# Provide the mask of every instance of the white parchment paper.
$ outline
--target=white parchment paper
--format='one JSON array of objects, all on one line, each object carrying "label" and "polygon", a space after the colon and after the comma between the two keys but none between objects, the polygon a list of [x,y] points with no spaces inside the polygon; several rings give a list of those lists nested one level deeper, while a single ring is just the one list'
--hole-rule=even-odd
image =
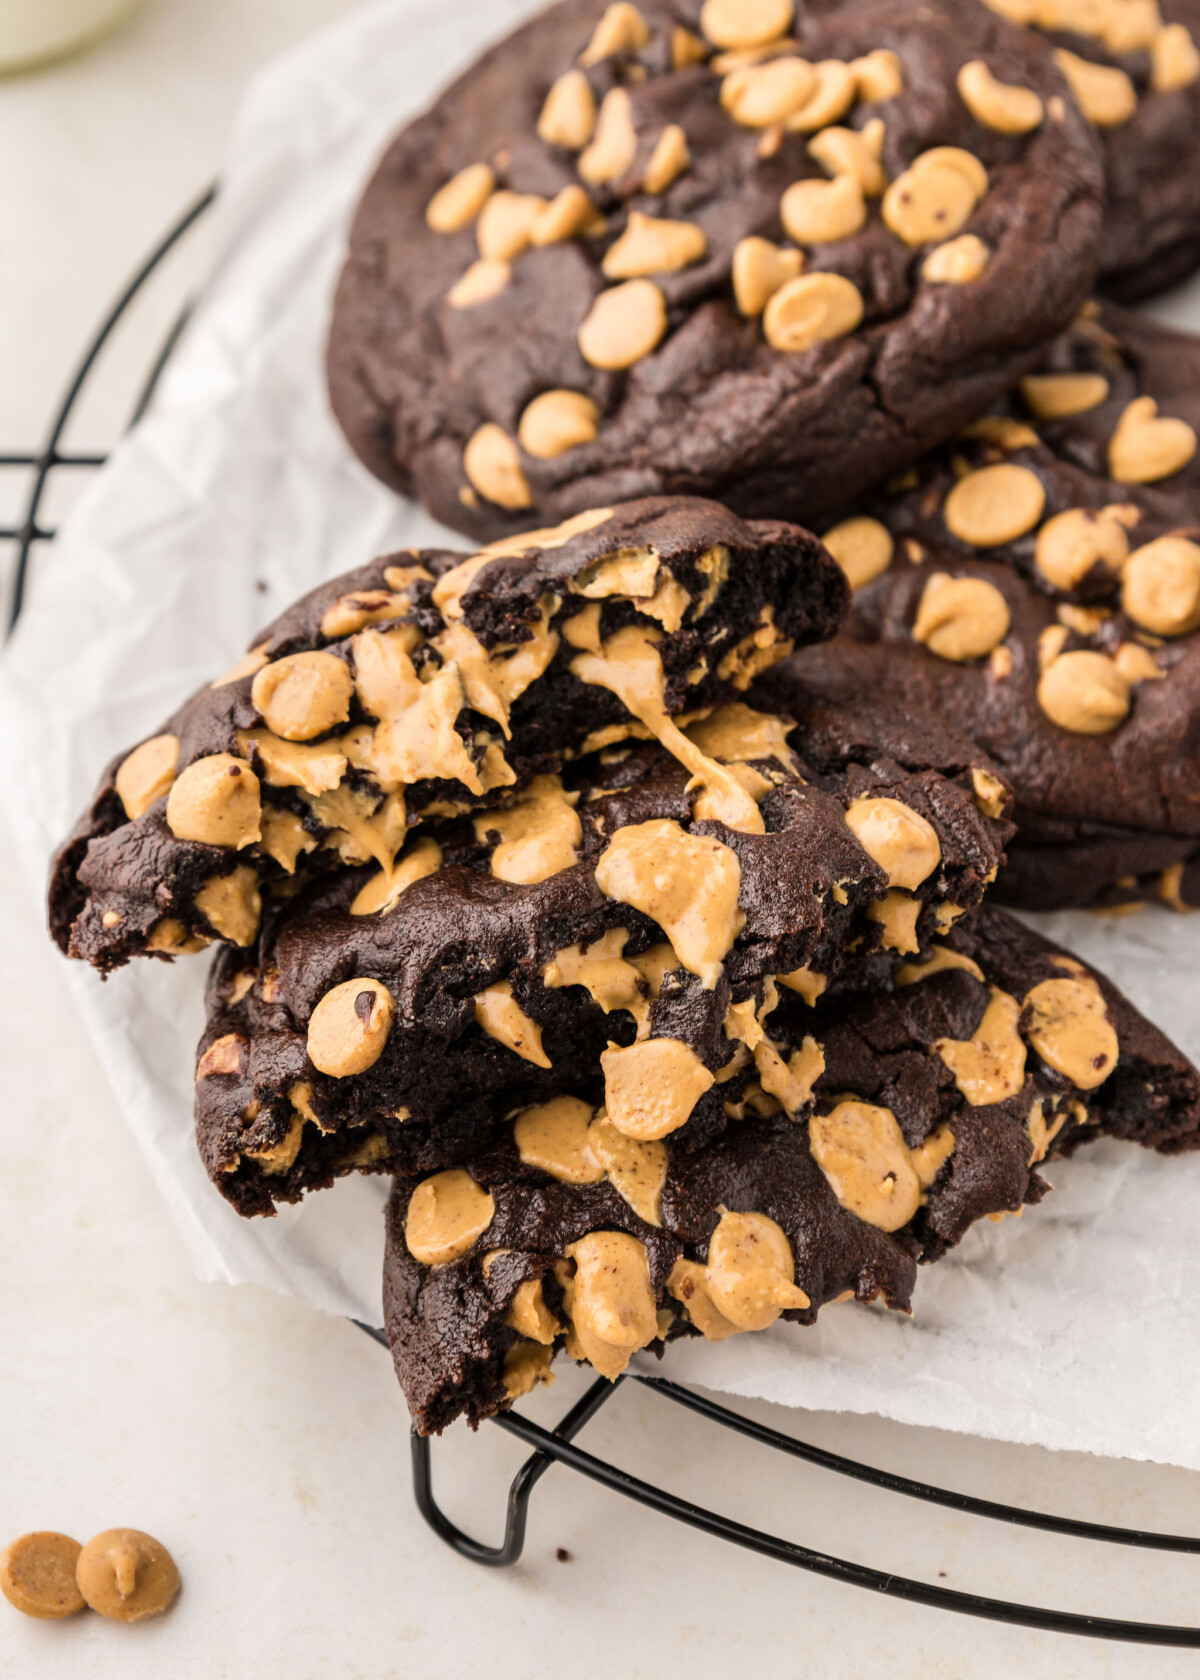
[{"label": "white parchment paper", "polygon": [[[235,129],[216,216],[213,265],[198,309],[151,412],[99,475],[54,547],[38,556],[27,610],[0,672],[0,792],[38,894],[52,847],[72,823],[109,756],[153,729],[188,693],[238,656],[256,629],[303,590],[388,548],[445,536],[423,513],[392,498],[354,462],[327,412],[321,365],[328,308],[350,212],[373,161],[392,129],[490,41],[535,7],[525,0],[381,0],[287,55],[254,82]],[[800,1405],[857,1411],[1050,1446],[1200,1466],[1200,1302],[1200,1158],[1169,1162],[1107,1142],[1048,1169],[1057,1193],[1023,1219],[985,1225],[920,1280],[913,1321],[846,1304],[828,1309],[812,1331],[786,1326],[716,1346],[690,1342],[669,1350],[666,1370],[714,1388]],[[78,964],[67,967],[82,1018],[202,1278],[270,1284],[325,1310],[378,1323],[383,1181],[353,1178],[272,1220],[240,1221],[208,1184],[192,1143],[191,1078],[206,958],[132,966],[104,984]],[[1190,1053],[1200,1056],[1199,925],[1151,910],[1135,918],[1044,917],[1048,930],[1106,969]],[[1164,311],[1181,324],[1200,325],[1200,288]]]}]

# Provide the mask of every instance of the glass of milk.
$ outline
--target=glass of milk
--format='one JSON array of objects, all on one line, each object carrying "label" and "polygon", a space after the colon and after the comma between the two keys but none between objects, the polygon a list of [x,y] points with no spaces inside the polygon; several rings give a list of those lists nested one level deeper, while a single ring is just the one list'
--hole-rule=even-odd
[{"label": "glass of milk", "polygon": [[0,73],[31,69],[48,60],[84,47],[113,28],[139,5],[141,0],[0,0]]}]

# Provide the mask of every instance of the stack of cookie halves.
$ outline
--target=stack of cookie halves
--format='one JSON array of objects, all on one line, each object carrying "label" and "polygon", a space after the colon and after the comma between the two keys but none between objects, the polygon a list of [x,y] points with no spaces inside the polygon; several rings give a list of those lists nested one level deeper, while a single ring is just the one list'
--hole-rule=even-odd
[{"label": "stack of cookie halves", "polygon": [[50,926],[62,949],[100,969],[216,947],[196,1068],[196,1135],[212,1183],[240,1214],[259,1217],[353,1172],[391,1175],[384,1285],[387,1332],[417,1429],[484,1418],[551,1377],[559,1350],[610,1377],[676,1335],[725,1339],[850,1298],[910,1311],[918,1263],[936,1261],[977,1222],[1041,1200],[1040,1162],[1103,1134],[1173,1153],[1200,1146],[1200,1075],[1106,978],[983,899],[1040,907],[1200,896],[1200,531],[1193,528],[1200,349],[1091,294],[1138,298],[1200,261],[1200,0],[674,0],[641,5],[565,0],[490,52],[390,147],[361,204],[333,314],[329,387],[347,438],[374,472],[471,538],[468,549],[393,553],[318,588],[266,627],[244,658],[112,766],[52,868]]}]

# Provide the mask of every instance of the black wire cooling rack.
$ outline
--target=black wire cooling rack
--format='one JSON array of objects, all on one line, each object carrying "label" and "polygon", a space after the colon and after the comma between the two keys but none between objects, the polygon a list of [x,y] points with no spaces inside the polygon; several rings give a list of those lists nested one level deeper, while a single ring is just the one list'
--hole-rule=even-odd
[{"label": "black wire cooling rack", "polygon": [[[575,1441],[588,1423],[632,1380],[661,1399],[793,1460],[964,1515],[1084,1540],[1175,1553],[1200,1554],[1200,1539],[1090,1523],[979,1499],[863,1464],[782,1433],[665,1378],[634,1373],[613,1383],[600,1377],[550,1430],[511,1410],[491,1422],[532,1449],[509,1485],[503,1541],[491,1547],[456,1526],[435,1501],[431,1440],[411,1435],[414,1495],[419,1511],[436,1534],[463,1558],[485,1567],[506,1568],[518,1562],[524,1547],[530,1499],[541,1477],[555,1462],[642,1505],[710,1535],[812,1573],[912,1603],[1033,1629],[1132,1643],[1200,1649],[1200,1628],[1117,1620],[1014,1603],[936,1586],[831,1556],[743,1524],[665,1491],[582,1449]],[[0,453],[0,469],[23,470],[31,476],[22,515],[17,524],[0,528],[0,539],[15,543],[9,630],[21,614],[30,568],[38,545],[52,541],[55,533],[40,520],[49,481],[60,470],[87,470],[102,466],[106,454],[64,448],[66,431],[97,365],[143,288],[212,204],[216,189],[209,188],[171,226],[123,290],[82,355],[40,451]],[[156,351],[133,405],[131,425],[144,413],[189,316],[185,307]],[[359,1325],[376,1342],[387,1345],[381,1330]]]}]

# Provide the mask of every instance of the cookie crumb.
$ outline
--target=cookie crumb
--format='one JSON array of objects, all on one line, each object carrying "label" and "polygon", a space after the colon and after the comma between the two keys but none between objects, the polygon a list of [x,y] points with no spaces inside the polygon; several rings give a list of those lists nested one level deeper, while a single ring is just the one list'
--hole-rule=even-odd
[{"label": "cookie crumb", "polygon": [[561,1563],[566,1563],[571,1561],[571,1554],[569,1550],[561,1546],[556,1549],[555,1557]]}]

